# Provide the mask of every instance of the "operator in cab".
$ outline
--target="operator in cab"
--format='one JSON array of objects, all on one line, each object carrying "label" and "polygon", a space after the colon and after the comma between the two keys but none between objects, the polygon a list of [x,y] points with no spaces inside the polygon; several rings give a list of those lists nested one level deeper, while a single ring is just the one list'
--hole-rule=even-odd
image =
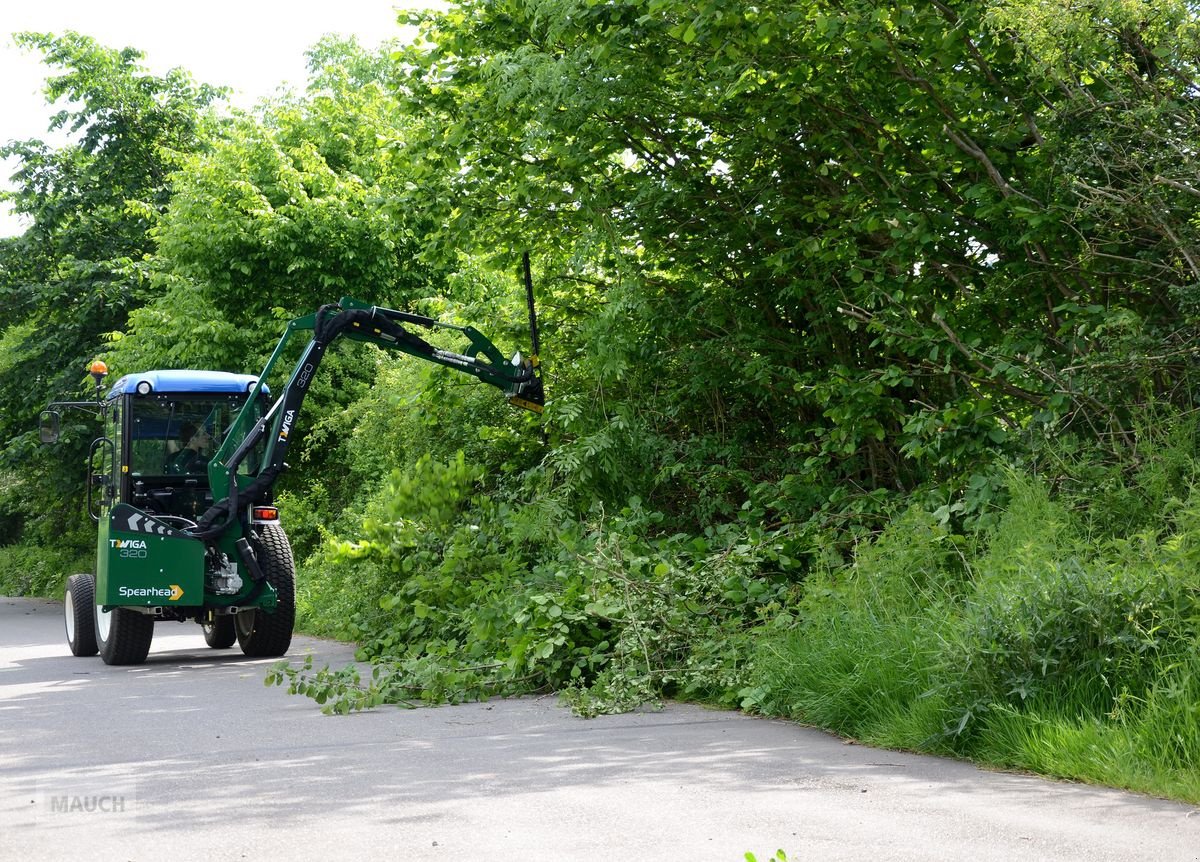
[{"label": "operator in cab", "polygon": [[212,456],[212,439],[204,425],[186,421],[182,427],[181,440],[187,440],[182,449],[169,458],[164,472],[169,475],[196,474],[203,475]]}]

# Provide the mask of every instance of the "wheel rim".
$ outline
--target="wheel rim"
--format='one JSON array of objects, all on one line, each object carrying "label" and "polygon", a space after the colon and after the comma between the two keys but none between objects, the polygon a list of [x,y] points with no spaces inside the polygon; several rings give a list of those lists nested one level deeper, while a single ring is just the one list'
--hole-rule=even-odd
[{"label": "wheel rim", "polygon": [[98,604],[96,607],[96,626],[98,638],[102,641],[108,641],[111,624],[111,612],[102,610]]},{"label": "wheel rim", "polygon": [[64,605],[66,633],[68,642],[73,644],[75,640],[75,627],[74,602],[72,590],[67,590]]}]

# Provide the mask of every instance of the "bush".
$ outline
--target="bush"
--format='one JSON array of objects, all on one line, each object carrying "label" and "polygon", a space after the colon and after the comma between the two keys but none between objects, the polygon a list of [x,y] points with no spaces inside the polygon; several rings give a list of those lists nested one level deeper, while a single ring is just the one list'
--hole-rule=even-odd
[{"label": "bush", "polygon": [[949,651],[947,666],[959,669],[963,691],[977,704],[1019,704],[1044,700],[1073,704],[1084,715],[1110,714],[1123,692],[1146,692],[1152,687],[1158,660],[1166,650],[1189,637],[1189,626],[1178,605],[1187,599],[1167,573],[1152,566],[1128,567],[1072,558],[1062,561],[1049,560],[1034,568],[1021,570],[1019,577],[1005,583],[1003,590],[984,590],[963,608],[962,641]]},{"label": "bush", "polygon": [[59,549],[37,547],[25,545],[0,546],[0,595],[61,598],[68,577],[74,573],[94,571],[95,562],[94,555],[81,554],[73,546]]},{"label": "bush", "polygon": [[582,714],[626,709],[664,694],[734,704],[747,680],[752,628],[780,614],[796,563],[785,535],[755,526],[760,513],[750,511],[742,522],[711,528],[702,536],[652,534],[664,517],[634,500],[614,517],[598,512],[587,522],[549,519],[558,509],[552,500],[521,508],[482,490],[483,474],[460,454],[444,462],[423,456],[409,470],[395,472],[369,507],[355,540],[331,543],[303,567],[315,573],[301,597],[302,618],[320,626],[332,609],[349,621],[331,629],[359,640],[359,659],[375,661],[379,669],[366,685],[352,672],[286,670],[272,676],[338,710],[416,697],[435,702],[535,690],[558,690]]}]

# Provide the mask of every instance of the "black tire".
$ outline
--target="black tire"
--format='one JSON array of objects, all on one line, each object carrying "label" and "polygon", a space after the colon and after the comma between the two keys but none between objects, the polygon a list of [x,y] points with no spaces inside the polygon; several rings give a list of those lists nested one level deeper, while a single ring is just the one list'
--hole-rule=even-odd
[{"label": "black tire", "polygon": [[218,615],[213,617],[211,623],[206,622],[202,624],[205,640],[208,646],[215,649],[225,649],[231,647],[237,640],[234,618],[232,615]]},{"label": "black tire", "polygon": [[95,635],[101,657],[107,665],[124,665],[139,664],[145,661],[152,641],[154,630],[154,617],[138,611],[124,608],[115,608],[108,614],[102,613],[100,604],[95,604]]},{"label": "black tire", "polygon": [[68,577],[64,600],[64,614],[67,639],[72,655],[79,657],[88,657],[96,655],[98,651],[95,630],[94,603],[95,590],[93,577],[89,574],[78,574]]},{"label": "black tire", "polygon": [[285,655],[290,646],[295,620],[295,567],[290,545],[281,526],[272,524],[259,527],[259,539],[254,544],[258,563],[268,582],[277,592],[278,604],[272,613],[257,608],[238,612],[235,624],[238,643],[247,657],[276,657]]}]

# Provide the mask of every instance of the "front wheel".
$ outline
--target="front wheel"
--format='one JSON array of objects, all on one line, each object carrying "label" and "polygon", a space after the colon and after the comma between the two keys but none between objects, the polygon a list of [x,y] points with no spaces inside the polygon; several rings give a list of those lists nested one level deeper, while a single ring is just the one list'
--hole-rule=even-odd
[{"label": "front wheel", "polygon": [[80,657],[94,656],[98,651],[93,607],[95,590],[93,577],[89,574],[76,574],[68,578],[64,600],[65,629],[69,647],[73,655]]},{"label": "front wheel", "polygon": [[255,545],[258,563],[267,581],[277,591],[277,606],[273,613],[255,608],[242,611],[237,614],[235,626],[237,639],[244,654],[250,657],[277,657],[286,654],[291,642],[295,618],[295,567],[287,536],[279,525],[271,524],[262,527]]},{"label": "front wheel", "polygon": [[143,663],[147,657],[154,633],[154,620],[152,616],[125,608],[115,608],[109,612],[103,611],[101,605],[95,603],[95,635],[100,654],[104,662],[109,665],[126,665]]}]

